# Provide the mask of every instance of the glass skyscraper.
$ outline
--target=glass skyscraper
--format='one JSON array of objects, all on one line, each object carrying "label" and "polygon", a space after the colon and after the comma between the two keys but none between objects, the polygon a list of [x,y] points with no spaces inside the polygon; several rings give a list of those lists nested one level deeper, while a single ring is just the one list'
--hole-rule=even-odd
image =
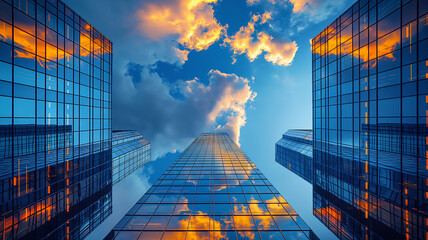
[{"label": "glass skyscraper", "polygon": [[142,165],[151,160],[151,144],[145,139],[144,139],[142,134],[136,131],[113,131],[112,146],[113,163],[112,164],[113,184],[117,183],[130,174],[142,166]]},{"label": "glass skyscraper", "polygon": [[111,116],[112,43],[93,27],[60,1],[54,0],[0,0],[0,194],[0,239],[82,239],[111,213],[112,165]]},{"label": "glass skyscraper", "polygon": [[313,158],[312,153],[313,153],[312,140],[312,130],[296,129],[291,129],[284,133],[282,138],[276,143],[275,148],[275,161],[299,176],[310,183],[312,183],[313,170],[312,165]]},{"label": "glass skyscraper", "polygon": [[314,214],[319,218],[338,236],[343,239],[428,239],[428,58],[428,0],[361,0],[357,2],[312,40],[313,78],[314,180]]},{"label": "glass skyscraper", "polygon": [[201,134],[163,174],[108,235],[106,239],[209,239],[285,239],[318,239],[294,210],[227,134],[218,133],[216,134]]}]

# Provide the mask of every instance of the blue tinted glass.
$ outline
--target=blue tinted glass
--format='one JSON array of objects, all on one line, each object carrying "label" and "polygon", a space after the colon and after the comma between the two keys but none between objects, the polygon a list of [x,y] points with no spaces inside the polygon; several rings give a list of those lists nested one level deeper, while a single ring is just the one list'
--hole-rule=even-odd
[{"label": "blue tinted glass", "polygon": [[12,65],[4,62],[0,61],[0,80],[3,80],[12,82]]},{"label": "blue tinted glass", "polygon": [[8,82],[0,81],[0,95],[8,96],[12,96],[12,83]]},{"label": "blue tinted glass", "polygon": [[35,97],[35,88],[33,87],[17,84],[14,84],[14,91],[15,97],[25,98],[29,98],[34,99]]},{"label": "blue tinted glass", "polygon": [[[1,41],[0,42],[0,60],[3,61],[10,63],[12,62],[12,46],[8,44]],[[0,38],[1,40],[1,36],[0,34]],[[1,21],[0,23],[1,25]]]},{"label": "blue tinted glass", "polygon": [[35,86],[35,72],[31,70],[28,69],[15,66],[14,71],[14,79],[15,83],[18,83],[31,86]]},{"label": "blue tinted glass", "polygon": [[35,117],[35,100],[25,99],[15,98],[14,101],[14,117]]},{"label": "blue tinted glass", "polygon": [[0,107],[1,105],[0,112],[0,117],[12,117],[12,98],[3,96],[0,96]]}]

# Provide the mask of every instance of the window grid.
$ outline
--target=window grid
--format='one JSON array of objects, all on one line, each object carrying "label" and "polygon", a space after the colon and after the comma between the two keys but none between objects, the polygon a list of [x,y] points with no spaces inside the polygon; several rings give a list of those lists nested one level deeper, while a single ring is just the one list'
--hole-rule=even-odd
[{"label": "window grid", "polygon": [[83,238],[111,213],[111,99],[112,43],[84,20],[60,1],[54,0],[0,0],[0,178],[0,192],[2,196],[0,203],[0,239],[15,239],[28,237],[40,239],[79,239]]},{"label": "window grid", "polygon": [[356,3],[312,40],[313,83],[314,175],[314,214],[342,239],[390,239],[399,236],[404,239],[424,239],[428,237],[426,224],[427,219],[428,165],[427,131],[428,61],[428,2],[423,0],[361,0]]},{"label": "window grid", "polygon": [[318,239],[293,209],[227,134],[218,133],[216,134],[201,134],[160,177],[146,193],[108,235],[106,239],[120,239],[124,237],[131,239],[280,239],[296,237],[303,238]]}]

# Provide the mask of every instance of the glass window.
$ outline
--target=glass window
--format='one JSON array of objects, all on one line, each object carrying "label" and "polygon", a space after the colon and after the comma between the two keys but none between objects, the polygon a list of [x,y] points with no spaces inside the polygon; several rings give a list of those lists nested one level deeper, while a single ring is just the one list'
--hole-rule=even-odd
[{"label": "glass window", "polygon": [[380,100],[378,102],[378,116],[381,117],[399,117],[401,113],[400,108],[401,110],[401,102],[399,98],[397,99],[398,98],[394,99]]},{"label": "glass window", "polygon": [[9,97],[0,96],[0,106],[3,106],[0,109],[0,117],[4,117],[11,118],[12,116],[12,99],[13,98]]},{"label": "glass window", "polygon": [[[12,46],[8,44],[4,43],[0,41],[0,60],[3,61],[10,63],[12,62]],[[1,39],[1,34],[0,37]]]},{"label": "glass window", "polygon": [[12,66],[11,64],[0,61],[0,80],[4,80],[7,81],[12,82]]},{"label": "glass window", "polygon": [[159,204],[144,204],[137,210],[136,214],[141,215],[152,215],[156,209],[158,205]]},{"label": "glass window", "polygon": [[172,216],[168,223],[167,230],[187,230],[190,218],[190,216]]},{"label": "glass window", "polygon": [[[260,231],[261,238],[264,240],[280,240],[284,239],[280,231]],[[302,237],[304,236],[303,234]],[[292,239],[291,237],[290,239]]]},{"label": "glass window", "polygon": [[14,117],[19,117],[34,118],[35,116],[35,100],[25,99],[18,98],[14,98]]},{"label": "glass window", "polygon": [[147,223],[149,222],[150,216],[133,216],[130,220],[124,227],[124,229],[129,230],[143,230]]},{"label": "glass window", "polygon": [[175,204],[160,204],[157,209],[155,213],[157,215],[170,215],[173,211],[175,207]]},{"label": "glass window", "polygon": [[299,230],[299,228],[298,226],[291,216],[273,216],[274,219],[278,226],[281,230]]},{"label": "glass window", "polygon": [[140,235],[140,232],[136,231],[120,231],[118,235],[114,238],[117,240],[137,240],[139,235]]},{"label": "glass window", "polygon": [[428,37],[428,14],[420,18],[419,19],[419,29],[418,33],[419,35],[419,40],[420,40],[424,39]]},{"label": "glass window", "polygon": [[260,240],[260,237],[257,231],[238,231],[237,234],[239,240]]},{"label": "glass window", "polygon": [[145,229],[148,230],[163,230],[166,226],[168,222],[169,218],[169,216],[152,216],[147,224]]},{"label": "glass window", "polygon": [[396,69],[395,69],[381,73],[378,76],[378,86],[379,88],[392,85],[399,84],[400,82],[400,69],[398,68]]},{"label": "glass window", "polygon": [[177,204],[174,210],[173,214],[176,215],[189,215],[191,213],[192,205],[193,204],[188,205],[190,204]]},{"label": "glass window", "polygon": [[401,29],[399,29],[383,37],[378,40],[378,56],[384,56],[384,55],[392,52],[395,50],[399,49],[401,44],[401,32],[400,34]]},{"label": "glass window", "polygon": [[[35,37],[15,27],[14,30],[14,45],[30,53],[36,54],[35,53],[36,40]],[[25,56],[21,56],[19,57],[23,57]]]},{"label": "glass window", "polygon": [[36,35],[35,28],[35,23],[34,19],[33,19],[27,15],[17,10],[15,10],[14,13],[14,22],[15,26],[35,36]]},{"label": "glass window", "polygon": [[400,26],[401,19],[400,10],[395,11],[395,12],[383,19],[378,22],[378,38],[379,38],[387,34],[396,29]]},{"label": "glass window", "polygon": [[[143,231],[139,237],[138,240],[160,240],[163,234],[163,232],[155,231]],[[129,238],[125,238],[122,240],[126,240]],[[131,239],[130,237],[129,239]]]},{"label": "glass window", "polygon": [[416,19],[417,17],[417,0],[413,0],[403,6],[402,11],[402,24],[405,24]]},{"label": "glass window", "polygon": [[23,85],[18,84],[14,84],[14,91],[15,97],[26,98],[34,99],[35,97],[35,89],[36,88]]}]

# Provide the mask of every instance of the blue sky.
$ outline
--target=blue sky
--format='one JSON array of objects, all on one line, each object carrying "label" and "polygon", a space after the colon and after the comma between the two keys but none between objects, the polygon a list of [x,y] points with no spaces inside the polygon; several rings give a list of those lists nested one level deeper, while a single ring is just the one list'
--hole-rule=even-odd
[{"label": "blue sky", "polygon": [[274,160],[274,145],[289,128],[312,128],[311,61],[310,40],[352,4],[353,0],[149,0],[64,0],[67,4],[113,42],[114,69],[113,90],[113,128],[118,129],[134,129],[140,131],[152,144],[153,160],[136,173],[114,187],[114,214],[89,237],[95,239],[108,232],[111,228],[136,201],[189,143],[202,132],[221,130],[228,132],[231,137],[240,143],[243,150],[299,213],[321,239],[334,239],[333,235],[312,215],[312,190],[311,186],[279,165]]}]

